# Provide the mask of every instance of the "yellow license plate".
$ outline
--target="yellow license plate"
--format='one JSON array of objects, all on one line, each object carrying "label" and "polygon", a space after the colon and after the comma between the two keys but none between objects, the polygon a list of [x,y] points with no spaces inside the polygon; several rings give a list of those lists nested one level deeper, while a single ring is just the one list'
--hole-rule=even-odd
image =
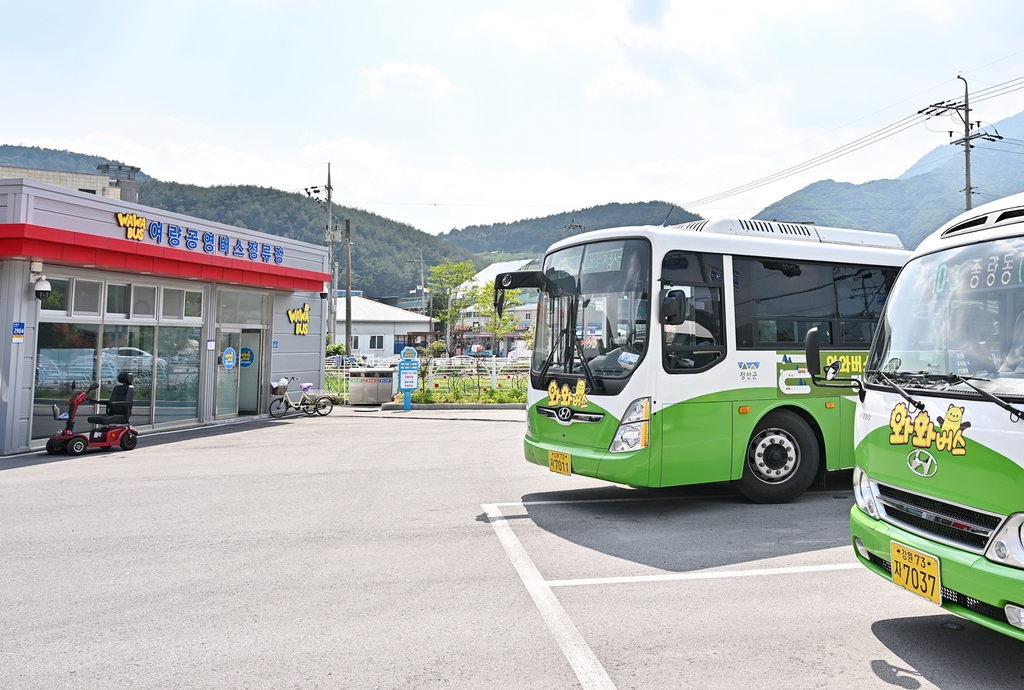
[{"label": "yellow license plate", "polygon": [[893,582],[907,590],[941,605],[941,587],[939,562],[937,558],[893,541],[890,545]]},{"label": "yellow license plate", "polygon": [[559,451],[549,450],[549,470],[568,476],[571,475],[571,454]]}]

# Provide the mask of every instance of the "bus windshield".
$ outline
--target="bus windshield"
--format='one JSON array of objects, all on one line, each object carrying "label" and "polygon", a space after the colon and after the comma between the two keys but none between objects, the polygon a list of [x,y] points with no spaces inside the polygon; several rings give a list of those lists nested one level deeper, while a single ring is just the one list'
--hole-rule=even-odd
[{"label": "bus windshield", "polygon": [[628,239],[578,245],[554,252],[546,256],[543,267],[547,288],[542,290],[539,298],[537,328],[531,369],[536,374],[575,374],[609,378],[627,378],[647,350],[651,260],[650,245],[644,240]]},{"label": "bus windshield", "polygon": [[899,375],[902,384],[925,389],[956,387],[956,394],[972,394],[969,387],[959,383],[963,378],[978,377],[969,383],[997,396],[1024,397],[1024,238],[1017,237],[954,248],[924,256],[907,264],[888,299],[868,364],[868,382],[884,385],[884,380],[870,372],[881,369],[890,378]]}]

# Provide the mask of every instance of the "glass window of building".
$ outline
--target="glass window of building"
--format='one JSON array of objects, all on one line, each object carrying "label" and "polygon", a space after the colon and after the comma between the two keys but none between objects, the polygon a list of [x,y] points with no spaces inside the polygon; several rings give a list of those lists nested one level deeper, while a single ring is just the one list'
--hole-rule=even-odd
[{"label": "glass window of building", "polygon": [[[58,404],[62,411],[66,411],[67,400],[73,390],[87,389],[91,382],[98,380],[96,369],[100,324],[43,323],[39,324],[37,335],[36,365],[32,433],[34,439],[46,438],[63,429],[65,422],[53,419],[52,404]],[[92,412],[84,405],[79,413],[83,418]]]},{"label": "glass window of building", "polygon": [[41,306],[42,310],[66,314],[69,310],[70,303],[69,296],[70,281],[68,279],[52,278],[48,278],[51,288],[51,292],[47,299],[43,300]]},{"label": "glass window of building", "polygon": [[185,297],[184,314],[185,318],[201,318],[203,314],[202,310],[203,296],[203,292],[191,291],[185,291]]},{"label": "glass window of building", "polygon": [[174,319],[179,320],[184,317],[184,289],[163,288],[163,298],[161,316],[165,319]]},{"label": "glass window of building", "polygon": [[156,291],[156,287],[132,285],[132,318],[155,318]]},{"label": "glass window of building", "polygon": [[74,315],[99,315],[100,307],[100,298],[102,283],[95,281],[91,281],[76,279],[74,281],[74,296],[73,311]]},{"label": "glass window of building", "polygon": [[127,318],[129,314],[129,297],[131,289],[131,285],[107,283],[106,312],[107,316]]}]

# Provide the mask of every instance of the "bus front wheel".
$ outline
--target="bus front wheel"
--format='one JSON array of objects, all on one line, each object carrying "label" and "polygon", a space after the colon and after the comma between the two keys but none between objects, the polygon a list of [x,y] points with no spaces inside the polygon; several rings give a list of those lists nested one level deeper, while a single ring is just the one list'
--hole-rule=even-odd
[{"label": "bus front wheel", "polygon": [[819,463],[819,449],[816,436],[806,421],[795,413],[784,410],[776,410],[764,416],[755,428],[748,445],[742,477],[735,483],[738,490],[751,500],[760,503],[785,503],[796,499],[810,487],[816,475]]}]

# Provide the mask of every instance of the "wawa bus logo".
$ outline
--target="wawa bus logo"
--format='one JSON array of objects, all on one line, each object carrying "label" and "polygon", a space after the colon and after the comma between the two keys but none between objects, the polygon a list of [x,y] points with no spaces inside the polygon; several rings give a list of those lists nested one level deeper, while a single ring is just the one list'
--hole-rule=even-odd
[{"label": "wawa bus logo", "polygon": [[580,379],[577,383],[574,391],[564,384],[560,390],[556,381],[551,381],[548,388],[549,400],[548,405],[551,407],[569,407],[586,408],[588,404],[585,388],[585,382]]},{"label": "wawa bus logo", "polygon": [[310,305],[304,304],[302,308],[291,309],[287,310],[287,315],[290,323],[295,324],[295,335],[308,335]]},{"label": "wawa bus logo", "polygon": [[[910,442],[916,449],[929,449],[934,445],[936,451],[948,451],[954,456],[964,456],[966,452],[966,442],[962,432],[971,426],[970,422],[963,422],[964,408],[950,404],[945,415],[937,417],[938,425],[934,424],[926,410],[921,410],[912,419],[905,402],[899,402],[892,410],[890,416],[890,425],[891,433],[889,439],[890,445],[906,445]],[[911,469],[920,474],[913,465]],[[912,462],[909,455],[908,463]],[[931,476],[932,473],[921,476]]]},{"label": "wawa bus logo", "polygon": [[125,228],[126,232],[126,239],[139,241],[143,241],[145,236],[145,229],[147,225],[147,219],[134,213],[127,214],[118,212],[116,217],[119,227]]}]

